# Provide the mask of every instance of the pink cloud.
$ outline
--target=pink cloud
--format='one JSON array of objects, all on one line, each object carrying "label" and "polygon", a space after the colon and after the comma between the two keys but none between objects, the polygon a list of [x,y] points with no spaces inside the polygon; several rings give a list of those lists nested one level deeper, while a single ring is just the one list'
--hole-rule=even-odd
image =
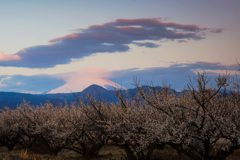
[{"label": "pink cloud", "polygon": [[73,39],[78,37],[78,35],[74,34],[68,34],[68,35],[61,37],[54,38],[49,41],[50,42],[54,42],[61,41],[63,39]]},{"label": "pink cloud", "polygon": [[7,55],[1,52],[0,53],[0,61],[7,61],[20,60],[20,56],[16,55]]},{"label": "pink cloud", "polygon": [[130,25],[132,26],[121,26],[117,28],[122,28],[120,29],[125,28],[136,28],[134,29],[139,28],[143,28],[140,26],[134,26]]},{"label": "pink cloud", "polygon": [[[20,51],[14,55],[8,56],[1,54],[0,62],[0,66],[12,66],[36,68],[46,68],[53,67],[59,64],[65,64],[70,63],[73,59],[77,59],[93,55],[93,54],[105,52],[106,53],[122,52],[123,53],[130,50],[130,44],[134,44],[138,41],[154,41],[151,43],[137,43],[138,46],[153,48],[159,47],[162,45],[156,45],[155,42],[159,42],[162,40],[176,40],[182,42],[186,42],[186,40],[201,40],[206,38],[207,34],[212,33],[219,33],[223,31],[220,27],[216,29],[203,27],[193,24],[180,24],[172,22],[166,22],[159,18],[142,18],[140,19],[118,19],[114,21],[98,25],[92,25],[85,29],[79,29],[74,33],[62,37],[58,37],[50,40],[51,44],[47,45],[42,45],[30,47]],[[112,44],[110,45],[104,45],[106,44]],[[12,61],[17,60],[19,61]]]},{"label": "pink cloud", "polygon": [[80,92],[84,90],[86,88],[93,84],[95,84],[107,89],[110,86],[115,87],[113,88],[125,89],[124,87],[109,80],[109,78],[113,77],[113,76],[109,70],[100,68],[89,68],[87,69],[83,69],[76,72],[71,75],[66,77],[67,76],[62,77],[60,77],[66,81],[66,83],[65,84],[57,88],[52,90],[49,92],[47,93],[67,93]]},{"label": "pink cloud", "polygon": [[215,33],[220,33],[225,29],[220,28],[216,28],[218,29],[210,29],[209,28],[210,32]]}]

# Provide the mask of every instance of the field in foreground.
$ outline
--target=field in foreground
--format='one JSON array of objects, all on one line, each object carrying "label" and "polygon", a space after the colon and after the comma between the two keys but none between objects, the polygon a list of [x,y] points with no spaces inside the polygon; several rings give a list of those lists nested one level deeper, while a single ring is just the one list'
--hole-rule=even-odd
[{"label": "field in foreground", "polygon": [[[47,154],[35,154],[30,152],[26,150],[18,150],[8,151],[6,147],[0,147],[0,160],[84,160],[84,158],[79,154],[75,152],[67,150],[64,150],[60,152],[56,156]],[[92,158],[94,160],[127,160],[126,154],[124,150],[116,146],[112,145],[107,145],[109,146],[105,146],[101,149],[96,157]],[[152,155],[151,159],[154,160],[177,160],[175,159],[182,160],[191,160],[185,156],[184,155],[179,153],[175,150],[169,147],[164,148],[166,149],[160,150],[155,150]],[[237,150],[231,155],[226,159],[228,160],[239,160],[240,156],[240,150]]]}]

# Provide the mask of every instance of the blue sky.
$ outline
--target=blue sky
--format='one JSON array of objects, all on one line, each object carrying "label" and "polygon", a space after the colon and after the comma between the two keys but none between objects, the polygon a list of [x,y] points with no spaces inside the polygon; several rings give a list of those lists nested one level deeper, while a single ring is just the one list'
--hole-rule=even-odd
[{"label": "blue sky", "polygon": [[36,93],[80,91],[92,83],[96,83],[103,86],[110,85],[121,86],[125,88],[132,88],[133,78],[137,76],[144,84],[151,81],[156,85],[160,84],[165,80],[172,84],[174,88],[181,89],[185,86],[190,76],[194,76],[199,71],[204,71],[211,77],[226,73],[239,74],[236,59],[240,60],[240,23],[239,19],[240,13],[240,0],[200,0],[168,0],[123,0],[119,1],[105,0],[91,0],[87,1],[79,0],[48,0],[36,1],[24,0],[20,1],[14,0],[0,0],[0,91],[10,91]]}]

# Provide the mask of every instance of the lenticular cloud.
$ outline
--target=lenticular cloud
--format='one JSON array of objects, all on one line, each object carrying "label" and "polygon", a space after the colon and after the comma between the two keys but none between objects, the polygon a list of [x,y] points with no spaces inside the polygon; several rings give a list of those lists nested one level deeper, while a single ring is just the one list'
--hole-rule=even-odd
[{"label": "lenticular cloud", "polygon": [[172,40],[177,40],[183,42],[187,40],[200,40],[206,38],[207,33],[218,33],[222,32],[222,29],[216,29],[204,28],[194,25],[172,23],[165,22],[155,18],[146,18],[144,19],[118,19],[112,22],[105,23],[100,25],[93,25],[85,29],[79,29],[74,33],[61,37],[55,38],[49,41],[50,45],[42,45],[26,48],[18,52],[11,57],[6,55],[0,54],[4,58],[0,58],[0,66],[13,66],[35,68],[46,68],[53,67],[59,64],[65,64],[70,63],[73,59],[77,59],[92,55],[96,53],[103,53],[125,52],[130,49],[129,44],[135,44],[141,47],[155,48],[160,46],[153,42],[158,42],[163,39]]},{"label": "lenticular cloud", "polygon": [[82,91],[89,86],[93,84],[95,84],[101,86],[106,89],[110,86],[114,88],[122,89],[125,88],[121,86],[109,80],[109,79],[111,76],[110,71],[105,69],[95,68],[89,68],[91,69],[86,69],[80,70],[74,73],[73,72],[71,76],[59,76],[63,79],[65,79],[66,83],[63,85],[57,88],[52,90],[49,92],[47,93],[67,93],[80,92]]}]

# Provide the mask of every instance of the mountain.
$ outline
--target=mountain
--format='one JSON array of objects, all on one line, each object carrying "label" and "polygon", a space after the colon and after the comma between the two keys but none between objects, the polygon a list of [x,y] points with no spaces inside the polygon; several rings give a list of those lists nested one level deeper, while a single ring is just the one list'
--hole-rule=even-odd
[{"label": "mountain", "polygon": [[112,88],[116,88],[120,89],[123,88],[122,86],[117,84],[110,80],[109,81],[109,77],[107,75],[109,74],[109,70],[98,68],[86,68],[88,69],[83,69],[76,72],[61,79],[65,79],[66,83],[63,85],[59,87],[48,92],[49,93],[51,94],[56,93],[70,93],[81,92],[86,88],[87,88],[93,84],[95,84],[102,87],[106,89]]},{"label": "mountain", "polygon": [[11,92],[0,92],[0,108],[8,107],[10,108],[14,108],[22,103],[23,100],[25,100],[31,104],[32,105],[38,105],[43,104],[47,101],[49,101],[56,105],[60,103],[64,104],[66,99],[69,103],[76,101],[80,96],[83,100],[87,101],[87,95],[91,95],[94,98],[98,100],[114,102],[118,101],[116,96],[112,90],[108,90],[98,85],[92,85],[87,88],[82,91],[83,92],[66,93],[46,94],[36,94],[38,95],[32,94],[21,93]]},{"label": "mountain", "polygon": [[95,84],[90,86],[84,90],[79,94],[82,98],[87,99],[88,94],[89,95],[93,97],[97,100],[102,101],[108,101],[112,102],[117,100],[117,98],[114,92],[115,91],[109,90],[108,90],[102,87]]},{"label": "mountain", "polygon": [[39,95],[35,95],[22,93],[8,92],[0,92],[0,108],[2,108],[6,106],[12,108],[13,108],[22,103],[23,100],[25,100],[33,105],[38,105],[42,103],[42,104],[46,102],[46,100],[52,101],[52,99],[47,97],[48,96]]},{"label": "mountain", "polygon": [[62,93],[50,94],[46,94],[45,96],[52,99],[65,100],[65,99],[71,102],[75,101],[80,98],[81,99],[85,100],[83,101],[88,101],[88,96],[92,96],[95,99],[99,101],[104,101],[115,102],[118,100],[116,94],[115,96],[115,92],[112,90],[108,90],[99,85],[93,84],[88,87],[81,92],[67,93]]},{"label": "mountain", "polygon": [[118,101],[118,96],[117,98],[116,92],[122,91],[121,92],[122,94],[124,99],[133,97],[137,94],[138,90],[136,88],[132,89],[128,89],[128,93],[127,94],[126,90],[115,90],[117,91],[112,90],[108,90],[101,86],[94,84],[90,86],[82,91],[83,92],[67,93],[47,94],[47,97],[49,97],[54,99],[58,98],[59,100],[63,100],[65,99],[73,101],[77,100],[79,98],[83,99],[84,101],[88,101],[88,96],[92,96],[95,99],[99,101],[108,102],[114,102],[114,103]]},{"label": "mountain", "polygon": [[[86,103],[88,100],[88,95],[92,96],[95,99],[99,101],[108,102],[118,102],[118,98],[114,90],[108,90],[101,86],[94,84],[88,87],[81,92],[67,93],[46,94],[37,95],[21,93],[7,92],[0,92],[0,108],[7,106],[11,108],[15,108],[16,106],[21,104],[23,100],[24,99],[32,105],[36,105],[43,104],[47,101],[49,101],[56,105],[60,103],[64,104],[67,99],[68,104],[69,103],[73,102],[79,99],[83,99]],[[131,100],[138,92],[137,88],[132,89],[128,89],[128,92],[125,91],[127,90],[119,90],[115,91],[118,93],[122,92],[121,93],[124,99],[130,98]],[[149,92],[148,89],[149,86],[143,86],[141,87],[147,91],[145,92]],[[154,87],[156,88],[161,90],[161,87]],[[175,90],[171,90],[169,91],[173,91]]]},{"label": "mountain", "polygon": [[83,93],[94,94],[101,93],[105,93],[109,91],[107,90],[101,86],[94,84],[90,86],[82,91]]}]

